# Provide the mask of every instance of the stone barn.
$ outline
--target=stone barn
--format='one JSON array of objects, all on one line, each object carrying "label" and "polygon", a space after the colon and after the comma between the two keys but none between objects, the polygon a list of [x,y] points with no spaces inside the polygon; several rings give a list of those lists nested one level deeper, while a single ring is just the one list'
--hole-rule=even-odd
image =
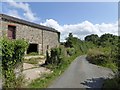
[{"label": "stone barn", "polygon": [[30,22],[24,20],[9,16],[4,14],[0,14],[0,23],[1,21],[0,27],[1,31],[0,29],[0,36],[3,37],[1,36],[6,36],[10,39],[24,39],[28,41],[29,43],[29,47],[27,51],[25,52],[28,54],[32,52],[37,52],[39,54],[45,54],[46,50],[48,50],[52,48],[57,47],[59,46],[60,32],[59,32],[56,30],[52,28],[44,26]]}]

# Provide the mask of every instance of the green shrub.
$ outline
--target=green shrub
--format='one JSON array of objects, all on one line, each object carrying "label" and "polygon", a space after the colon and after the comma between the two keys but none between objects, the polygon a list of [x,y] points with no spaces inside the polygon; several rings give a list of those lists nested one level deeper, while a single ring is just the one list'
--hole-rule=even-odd
[{"label": "green shrub", "polygon": [[75,54],[75,49],[73,48],[67,48],[67,54],[71,56]]},{"label": "green shrub", "polygon": [[104,83],[102,88],[104,89],[108,88],[112,88],[116,90],[120,90],[120,85],[119,81],[120,83],[120,78],[119,77],[115,77],[111,79],[106,79]]},{"label": "green shrub", "polygon": [[94,64],[100,65],[104,63],[106,63],[106,55],[98,48],[93,48],[95,49],[91,49],[88,51],[87,58],[89,61],[90,62]]},{"label": "green shrub", "polygon": [[22,40],[10,40],[6,38],[2,38],[0,41],[1,45],[2,49],[1,47],[2,53],[1,55],[2,59],[2,66],[3,82],[4,83],[3,87],[7,88],[11,88],[15,87],[15,85],[16,75],[14,71],[17,66],[18,68],[18,65],[22,64],[22,60],[23,60],[24,53],[28,46],[28,43],[26,41]]},{"label": "green shrub", "polygon": [[61,48],[52,48],[50,53],[50,57],[48,51],[46,51],[46,59],[45,64],[58,64],[56,65],[60,64],[62,59],[61,54]]},{"label": "green shrub", "polygon": [[89,50],[87,56],[87,60],[92,63],[95,64],[110,68],[115,72],[116,72],[118,68],[117,64],[118,63],[114,61],[118,59],[116,59],[114,54],[114,57],[112,53],[111,54],[111,49],[112,48],[108,47],[101,48],[103,47],[99,48],[94,48]]}]

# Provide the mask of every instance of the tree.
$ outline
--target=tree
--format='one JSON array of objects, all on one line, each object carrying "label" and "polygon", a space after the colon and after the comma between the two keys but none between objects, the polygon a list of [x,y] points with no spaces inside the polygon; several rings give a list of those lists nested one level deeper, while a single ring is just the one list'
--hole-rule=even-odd
[{"label": "tree", "polygon": [[101,35],[100,39],[99,42],[100,40],[100,45],[104,47],[106,46],[110,46],[115,45],[118,43],[118,37],[115,35],[111,34],[107,33],[109,34],[105,34]]},{"label": "tree", "polygon": [[72,33],[69,33],[69,37],[65,39],[67,40],[66,41],[65,46],[67,47],[71,47],[69,48],[73,47],[73,45],[72,41],[73,37]]},{"label": "tree", "polygon": [[98,44],[98,42],[99,38],[97,34],[92,34],[90,35],[89,35],[85,37],[85,41],[90,41],[94,43],[94,44]]}]

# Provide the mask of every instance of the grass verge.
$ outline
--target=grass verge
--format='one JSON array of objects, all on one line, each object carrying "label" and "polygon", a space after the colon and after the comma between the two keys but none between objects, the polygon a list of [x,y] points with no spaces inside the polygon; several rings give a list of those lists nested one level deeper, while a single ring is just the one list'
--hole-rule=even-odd
[{"label": "grass verge", "polygon": [[114,88],[114,90],[120,90],[120,82],[119,84],[120,78],[116,77],[114,78],[105,80],[104,84],[103,85],[103,89],[106,88]]},{"label": "grass verge", "polygon": [[[94,64],[105,67],[109,68],[116,74],[112,77],[114,78],[108,79],[106,79],[104,83],[102,88],[105,89],[103,88],[119,88],[120,89],[119,85],[120,87],[119,82],[120,80],[117,76],[118,71],[118,67],[117,62],[115,62],[116,59],[115,54],[113,57],[109,50],[109,48],[93,48],[95,49],[90,49],[87,55],[87,57],[88,61]],[[114,53],[113,51],[112,53]],[[115,90],[117,89],[113,89]]]}]

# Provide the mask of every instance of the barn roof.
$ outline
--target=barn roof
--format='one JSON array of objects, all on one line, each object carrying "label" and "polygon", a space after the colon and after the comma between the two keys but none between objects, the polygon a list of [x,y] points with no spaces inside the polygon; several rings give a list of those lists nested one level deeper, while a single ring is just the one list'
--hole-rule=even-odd
[{"label": "barn roof", "polygon": [[0,14],[1,19],[10,21],[22,24],[31,26],[32,27],[38,28],[44,30],[55,32],[59,33],[61,33],[56,30],[56,29],[49,27],[38,24],[31,22],[21,19],[17,18],[4,14]]}]

